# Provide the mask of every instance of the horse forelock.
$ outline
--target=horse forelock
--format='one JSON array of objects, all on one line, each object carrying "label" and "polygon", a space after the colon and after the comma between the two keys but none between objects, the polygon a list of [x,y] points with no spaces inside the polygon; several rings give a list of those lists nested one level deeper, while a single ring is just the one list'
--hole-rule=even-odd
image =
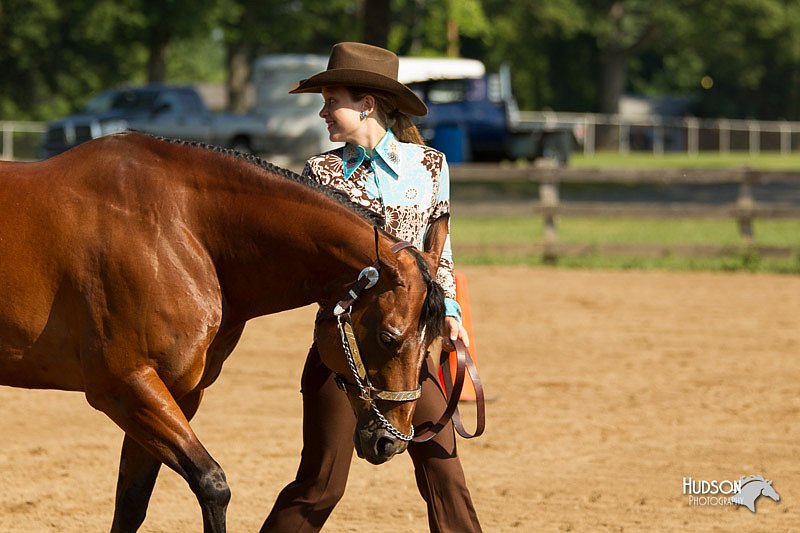
[{"label": "horse forelock", "polygon": [[386,222],[382,216],[356,203],[352,202],[347,194],[334,188],[323,185],[312,179],[285,168],[273,164],[255,155],[241,152],[233,149],[212,145],[198,141],[189,141],[162,137],[139,132],[158,140],[178,145],[188,146],[231,157],[254,165],[271,173],[301,184],[321,193],[353,211],[372,224],[382,228]]}]

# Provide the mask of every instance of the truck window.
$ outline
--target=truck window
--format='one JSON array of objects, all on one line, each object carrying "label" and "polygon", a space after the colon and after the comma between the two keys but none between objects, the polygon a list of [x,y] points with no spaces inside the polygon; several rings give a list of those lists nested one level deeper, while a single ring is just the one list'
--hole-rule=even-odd
[{"label": "truck window", "polygon": [[155,108],[158,109],[162,106],[169,106],[161,113],[173,115],[185,113],[178,93],[169,91],[161,94],[155,103]]},{"label": "truck window", "polygon": [[431,104],[445,104],[465,101],[466,89],[465,80],[438,80],[431,82],[428,92],[428,99]]},{"label": "truck window", "polygon": [[480,102],[486,100],[488,88],[487,83],[485,78],[477,79],[439,80],[430,82],[428,90],[428,99],[431,104],[444,104],[462,102],[466,101],[471,102]]},{"label": "truck window", "polygon": [[198,95],[189,91],[182,91],[177,94],[180,102],[180,107],[184,113],[188,114],[197,115],[203,114],[205,110],[200,101]]},{"label": "truck window", "polygon": [[157,93],[147,91],[121,90],[123,91],[111,91],[102,93],[90,100],[85,107],[85,112],[93,114],[105,112],[113,109],[118,110],[147,111],[151,109]]}]

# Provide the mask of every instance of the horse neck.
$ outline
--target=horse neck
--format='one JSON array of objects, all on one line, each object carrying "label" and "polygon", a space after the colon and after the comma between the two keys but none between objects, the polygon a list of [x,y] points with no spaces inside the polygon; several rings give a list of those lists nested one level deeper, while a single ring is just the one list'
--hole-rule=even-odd
[{"label": "horse neck", "polygon": [[371,224],[355,212],[321,192],[282,176],[269,172],[251,187],[228,187],[212,200],[211,205],[217,207],[211,228],[206,229],[208,237],[204,239],[211,252],[229,311],[238,321],[332,299],[349,283],[355,280],[358,272],[375,261],[374,229]]}]

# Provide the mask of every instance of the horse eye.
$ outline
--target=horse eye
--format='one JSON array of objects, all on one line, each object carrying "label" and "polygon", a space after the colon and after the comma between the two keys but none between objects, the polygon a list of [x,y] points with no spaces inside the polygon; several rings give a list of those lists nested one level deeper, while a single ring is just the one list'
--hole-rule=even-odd
[{"label": "horse eye", "polygon": [[390,333],[386,331],[382,331],[379,335],[380,342],[385,345],[389,346],[396,342],[394,341],[396,340],[394,336]]}]

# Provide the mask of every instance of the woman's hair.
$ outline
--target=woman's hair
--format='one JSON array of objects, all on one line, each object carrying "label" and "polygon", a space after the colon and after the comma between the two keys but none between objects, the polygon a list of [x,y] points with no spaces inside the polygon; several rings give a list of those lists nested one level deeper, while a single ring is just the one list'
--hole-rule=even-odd
[{"label": "woman's hair", "polygon": [[369,95],[373,96],[376,101],[376,111],[378,120],[388,129],[390,128],[399,141],[404,142],[424,145],[425,143],[418,129],[409,116],[409,115],[398,110],[394,98],[391,94],[380,91],[365,89],[354,87],[347,88],[355,100],[360,100]]}]

